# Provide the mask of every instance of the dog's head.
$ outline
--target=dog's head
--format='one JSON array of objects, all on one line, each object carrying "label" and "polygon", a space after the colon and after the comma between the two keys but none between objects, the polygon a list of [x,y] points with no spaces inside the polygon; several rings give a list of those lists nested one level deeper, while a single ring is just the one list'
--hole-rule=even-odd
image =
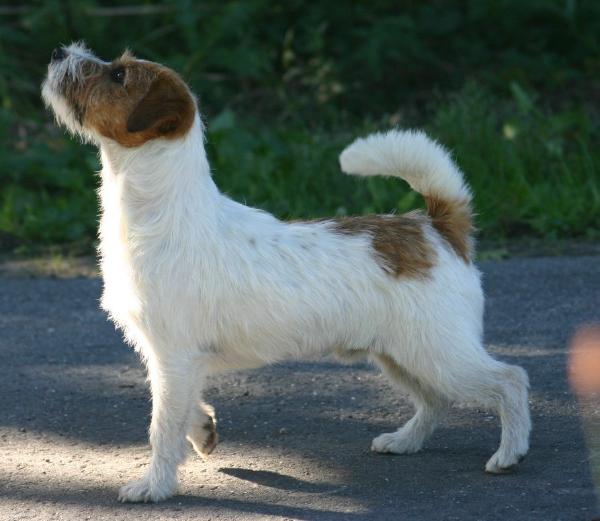
[{"label": "dog's head", "polygon": [[83,45],[78,43],[55,49],[52,53],[47,75],[42,88],[42,96],[47,105],[51,107],[58,121],[72,132],[92,141],[97,141],[102,137],[109,138],[126,147],[137,147],[155,138],[176,139],[185,136],[194,122],[196,110],[195,99],[182,79],[173,71],[159,64],[138,59],[127,51],[113,62],[105,62],[97,57]]}]

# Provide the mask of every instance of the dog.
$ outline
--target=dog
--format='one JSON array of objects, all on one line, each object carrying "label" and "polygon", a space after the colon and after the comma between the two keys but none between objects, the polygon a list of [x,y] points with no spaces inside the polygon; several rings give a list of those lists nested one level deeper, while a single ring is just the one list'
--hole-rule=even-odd
[{"label": "dog", "polygon": [[496,474],[511,469],[528,452],[530,425],[527,373],[521,368],[495,360],[482,347],[483,294],[474,256],[471,191],[446,150],[421,132],[393,130],[358,139],[340,154],[341,169],[348,174],[399,176],[426,199],[427,210],[398,215],[375,215],[283,222],[266,212],[237,203],[219,192],[212,178],[204,146],[205,133],[195,97],[180,76],[163,65],[135,58],[129,51],[110,63],[101,60],[79,42],[53,51],[41,94],[59,122],[73,134],[100,147],[101,165],[99,256],[104,284],[101,304],[147,366],[152,395],[152,415],[149,437],[152,453],[149,469],[141,478],[120,488],[118,499],[125,502],[161,501],[176,493],[178,465],[185,459],[190,442],[199,455],[209,454],[217,442],[214,411],[202,401],[202,387],[209,375],[259,366],[302,355],[333,352],[348,359],[369,358],[412,399],[417,413],[396,432],[381,434],[372,441],[373,452],[408,454],[420,450],[452,402],[473,403],[498,411],[502,426],[501,443],[484,468]]}]

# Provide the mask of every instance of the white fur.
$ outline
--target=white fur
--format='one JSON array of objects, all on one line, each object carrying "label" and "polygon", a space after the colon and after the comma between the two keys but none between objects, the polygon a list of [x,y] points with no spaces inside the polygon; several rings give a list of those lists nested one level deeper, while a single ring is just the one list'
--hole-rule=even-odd
[{"label": "white fur", "polygon": [[440,196],[447,199],[460,200],[471,200],[470,189],[465,184],[461,173],[444,148],[429,138],[422,131],[409,131],[391,130],[386,133],[377,133],[364,138],[359,138],[342,152],[340,159],[341,168],[346,173],[368,176],[375,175],[398,176],[407,181],[414,190],[422,194]]},{"label": "white fur", "polygon": [[60,86],[65,81],[71,81],[75,83],[83,82],[86,78],[81,66],[84,62],[89,61],[100,63],[105,63],[94,55],[82,42],[76,42],[64,48],[67,57],[59,63],[51,63],[48,67],[48,73],[42,85],[42,97],[47,107],[52,108],[57,122],[64,125],[69,131],[78,136],[84,141],[94,142],[94,137],[92,133],[78,122],[73,109],[60,92]]},{"label": "white fur", "polygon": [[[102,305],[146,361],[152,389],[153,405],[150,439],[153,452],[150,468],[141,479],[122,488],[118,496],[124,501],[159,501],[175,492],[177,467],[187,454],[186,435],[197,431],[202,387],[207,375],[268,364],[283,359],[334,350],[364,352],[412,395],[418,413],[397,433],[385,434],[373,440],[373,450],[384,452],[412,452],[420,448],[451,401],[475,401],[499,410],[504,428],[500,447],[485,468],[496,473],[515,464],[528,449],[527,375],[520,369],[491,359],[482,346],[483,298],[478,270],[457,257],[431,226],[425,232],[438,256],[428,278],[395,278],[383,271],[374,256],[370,236],[337,234],[330,223],[285,223],[264,212],[236,203],[219,192],[212,179],[204,147],[203,127],[197,114],[194,125],[182,140],[156,139],[136,148],[125,148],[98,135],[93,138],[100,145],[102,164],[100,251],[104,287]],[[355,173],[401,175],[420,191],[432,191],[441,196],[466,197],[469,193],[460,173],[443,150],[421,134],[395,132],[358,141],[341,155],[342,169]],[[59,111],[60,101],[49,93],[48,100]]]}]

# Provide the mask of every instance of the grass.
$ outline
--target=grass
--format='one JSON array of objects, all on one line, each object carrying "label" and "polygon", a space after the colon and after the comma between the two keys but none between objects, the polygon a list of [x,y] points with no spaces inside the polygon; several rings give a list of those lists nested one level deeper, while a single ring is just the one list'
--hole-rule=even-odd
[{"label": "grass", "polygon": [[470,86],[446,106],[437,111],[432,124],[432,132],[453,149],[457,160],[466,173],[475,193],[475,206],[479,214],[478,223],[485,236],[507,237],[523,235],[551,238],[574,236],[586,236],[596,238],[600,229],[600,155],[598,151],[599,129],[581,107],[546,114],[537,107],[534,98],[517,84],[512,84],[513,100],[503,104],[483,94],[480,89]]},{"label": "grass", "polygon": [[[457,94],[436,102],[424,129],[450,148],[474,190],[478,225],[484,240],[528,236],[549,239],[576,237],[596,239],[600,228],[600,189],[598,129],[585,112],[577,108],[547,114],[537,107],[535,98],[514,83],[512,99],[501,102],[479,86],[470,84]],[[208,121],[208,147],[216,182],[223,191],[236,199],[272,212],[284,219],[377,212],[402,212],[421,205],[421,199],[397,179],[347,177],[338,170],[337,155],[357,135],[391,126],[389,121],[367,121],[357,126],[337,129],[310,129],[300,126],[270,125],[238,117],[229,109]],[[5,120],[4,144],[12,148],[6,159],[7,172],[0,197],[0,229],[5,241],[26,248],[36,245],[70,243],[85,251],[94,241],[97,216],[96,193],[98,163],[95,150],[76,142],[51,126],[26,126]]]},{"label": "grass", "polygon": [[29,251],[66,244],[76,252],[91,252],[96,237],[98,165],[95,149],[78,143],[53,126],[41,107],[38,91],[50,50],[59,43],[83,38],[103,56],[114,56],[127,46],[144,57],[166,63],[182,72],[199,96],[208,124],[208,147],[216,181],[224,193],[285,218],[406,211],[422,203],[400,180],[350,178],[340,173],[336,156],[355,136],[396,126],[423,128],[452,150],[474,191],[477,220],[484,241],[500,242],[526,238],[558,242],[571,238],[596,240],[600,233],[600,125],[594,95],[600,87],[600,3],[593,0],[402,1],[378,0],[369,3],[245,0],[228,2],[175,0],[154,8],[144,1],[133,0],[127,9],[142,12],[133,18],[93,0],[83,3],[49,0],[36,7],[20,6],[15,15],[0,15],[0,252]]}]

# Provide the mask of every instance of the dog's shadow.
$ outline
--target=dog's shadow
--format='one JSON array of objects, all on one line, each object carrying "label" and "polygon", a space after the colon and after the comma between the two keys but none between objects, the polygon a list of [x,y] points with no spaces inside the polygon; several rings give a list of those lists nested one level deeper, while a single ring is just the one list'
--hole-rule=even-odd
[{"label": "dog's shadow", "polygon": [[307,481],[275,472],[263,470],[257,470],[235,467],[221,467],[218,471],[227,475],[266,487],[284,490],[307,493],[329,493],[340,488],[340,486],[329,483],[316,483]]}]

